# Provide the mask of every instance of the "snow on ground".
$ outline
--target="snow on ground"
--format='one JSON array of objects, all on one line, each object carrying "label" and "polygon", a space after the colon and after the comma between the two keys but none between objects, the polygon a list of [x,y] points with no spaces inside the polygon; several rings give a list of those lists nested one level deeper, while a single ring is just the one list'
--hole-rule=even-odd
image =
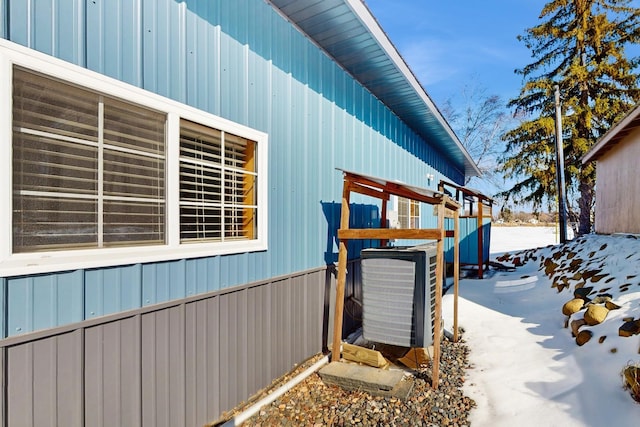
[{"label": "snow on ground", "polygon": [[[542,258],[550,258],[562,248],[557,243],[555,229],[547,227],[497,227],[493,226],[490,246],[493,260],[505,252],[527,256],[523,249],[545,247],[528,255],[537,257],[512,272],[492,272],[483,280],[469,278],[460,281],[459,324],[464,330],[463,337],[471,348],[470,361],[473,367],[469,371],[464,392],[478,403],[470,418],[472,426],[563,426],[610,426],[623,427],[640,425],[640,407],[623,388],[621,370],[630,363],[640,363],[640,335],[621,337],[617,333],[625,317],[640,318],[640,239],[618,236],[590,236],[567,243],[573,254],[558,256],[559,269],[570,260],[582,259],[584,263],[578,270],[596,269],[607,276],[592,284],[588,278],[586,286],[594,286],[592,298],[603,289],[621,309],[610,311],[605,321],[599,325],[581,327],[593,331],[593,338],[582,346],[577,346],[570,329],[564,327],[566,317],[562,312],[562,306],[573,297],[574,287],[579,280],[569,279],[569,287],[559,293],[541,265]],[[443,298],[443,315],[446,329],[450,329],[453,316],[453,297],[451,289]],[[583,310],[571,316],[570,321],[583,318]]]}]

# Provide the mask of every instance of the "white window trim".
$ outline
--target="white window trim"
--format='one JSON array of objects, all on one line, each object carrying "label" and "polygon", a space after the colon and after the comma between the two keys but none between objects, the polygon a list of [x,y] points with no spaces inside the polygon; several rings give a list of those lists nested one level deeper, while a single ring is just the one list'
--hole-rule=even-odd
[{"label": "white window trim", "polygon": [[[5,277],[86,268],[106,267],[136,263],[155,262],[228,254],[268,250],[268,211],[267,207],[268,175],[268,135],[264,133],[100,74],[41,53],[0,38],[0,98],[0,194],[3,200],[0,204],[0,234],[9,237],[0,239],[0,277]],[[12,69],[14,65],[38,72],[167,114],[166,147],[166,236],[164,245],[89,249],[12,254]],[[222,242],[180,244],[179,189],[179,139],[181,118],[256,141],[258,182],[257,195],[257,237],[253,240],[234,240]]]}]

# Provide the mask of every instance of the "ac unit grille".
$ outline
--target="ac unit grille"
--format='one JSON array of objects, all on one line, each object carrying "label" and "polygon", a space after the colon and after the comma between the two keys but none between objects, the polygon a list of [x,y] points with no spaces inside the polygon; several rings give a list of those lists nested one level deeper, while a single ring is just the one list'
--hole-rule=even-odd
[{"label": "ac unit grille", "polygon": [[424,245],[419,247],[401,248],[367,249],[362,251],[363,336],[366,340],[407,347],[426,347],[433,342],[435,316],[436,268],[436,249],[434,245]]},{"label": "ac unit grille", "polygon": [[434,255],[429,257],[429,272],[433,272],[429,276],[429,299],[431,303],[430,315],[431,317],[431,335],[432,341],[435,334],[435,311],[436,289],[436,273],[437,257]]}]

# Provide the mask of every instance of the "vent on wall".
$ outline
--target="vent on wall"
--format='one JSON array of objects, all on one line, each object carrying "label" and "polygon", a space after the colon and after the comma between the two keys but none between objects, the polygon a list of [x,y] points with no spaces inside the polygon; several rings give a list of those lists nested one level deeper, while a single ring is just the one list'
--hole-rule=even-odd
[{"label": "vent on wall", "polygon": [[361,252],[363,314],[363,337],[370,341],[408,347],[427,347],[433,343],[433,329],[435,314],[436,266],[436,244],[418,246],[395,248],[366,249]]}]

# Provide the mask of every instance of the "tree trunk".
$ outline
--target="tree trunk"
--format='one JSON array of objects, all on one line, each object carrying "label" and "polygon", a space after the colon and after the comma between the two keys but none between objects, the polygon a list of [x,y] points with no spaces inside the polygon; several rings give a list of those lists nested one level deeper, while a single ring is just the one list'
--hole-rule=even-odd
[{"label": "tree trunk", "polygon": [[588,179],[583,178],[579,185],[580,197],[578,201],[579,211],[579,223],[578,234],[581,235],[587,234],[591,232],[591,217],[594,194],[594,188],[593,181]]}]

